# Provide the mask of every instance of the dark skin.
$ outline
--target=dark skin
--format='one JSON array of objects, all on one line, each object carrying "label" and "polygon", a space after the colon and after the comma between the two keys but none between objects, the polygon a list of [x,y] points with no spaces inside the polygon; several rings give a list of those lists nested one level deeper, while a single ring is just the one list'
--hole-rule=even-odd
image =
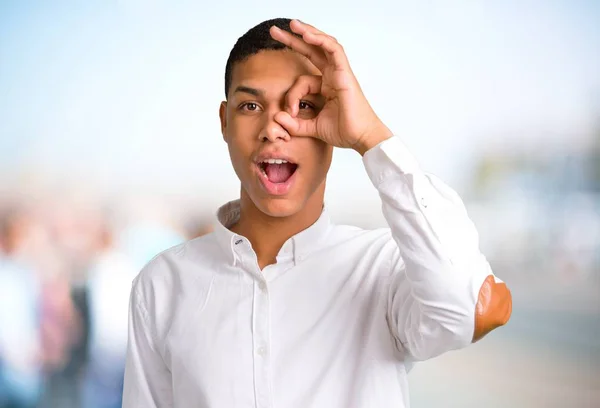
[{"label": "dark skin", "polygon": [[[303,38],[298,38],[275,27],[270,28],[272,37],[294,50],[263,51],[234,66],[228,100],[221,103],[219,112],[223,137],[227,143],[234,169],[241,182],[241,214],[239,222],[229,228],[234,232],[247,238],[255,251],[260,269],[276,262],[276,257],[284,243],[290,238],[315,223],[322,213],[327,173],[331,163],[333,147],[351,148],[362,154],[393,135],[379,119],[369,104],[353,74],[344,51],[334,38],[309,25],[294,20],[289,27]],[[291,188],[284,195],[273,195],[261,188],[256,161],[266,155],[287,158],[298,165]]]}]

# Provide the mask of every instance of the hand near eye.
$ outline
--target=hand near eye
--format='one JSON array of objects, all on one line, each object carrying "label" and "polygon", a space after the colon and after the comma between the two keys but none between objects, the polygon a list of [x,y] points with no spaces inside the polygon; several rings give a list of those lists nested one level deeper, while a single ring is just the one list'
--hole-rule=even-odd
[{"label": "hand near eye", "polygon": [[[298,38],[290,33],[273,26],[270,31],[273,38],[308,58],[321,72],[323,76],[301,76],[288,92],[286,104],[291,107],[291,112],[279,112],[274,118],[293,136],[315,137],[334,146],[344,148],[352,148],[362,154],[382,141],[391,137],[392,133],[376,115],[363,93],[352,71],[342,46],[332,37],[307,24],[294,20],[290,24],[291,31],[302,36]],[[317,116],[311,119],[298,118],[298,108],[300,100],[308,94],[321,94],[327,101]]]}]

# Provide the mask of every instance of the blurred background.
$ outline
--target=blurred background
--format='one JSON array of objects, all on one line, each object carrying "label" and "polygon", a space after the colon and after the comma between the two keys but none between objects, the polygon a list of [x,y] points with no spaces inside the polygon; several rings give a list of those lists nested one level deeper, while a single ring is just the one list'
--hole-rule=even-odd
[{"label": "blurred background", "polygon": [[[238,184],[220,134],[217,110],[223,95],[224,64],[235,40],[258,21],[281,16],[300,18],[336,36],[344,45],[359,80],[379,115],[406,142],[428,171],[439,176],[460,193],[480,231],[481,245],[495,271],[513,289],[514,313],[508,325],[469,348],[417,365],[410,377],[413,407],[600,407],[600,2],[596,1],[307,1],[286,5],[282,2],[117,0],[109,1],[0,1],[0,408],[31,407],[74,408],[119,407],[126,339],[128,297],[132,278],[151,257],[172,245],[209,232],[217,206],[238,196]],[[385,225],[378,198],[355,152],[337,151],[330,174],[327,201],[335,221],[371,228]]]}]

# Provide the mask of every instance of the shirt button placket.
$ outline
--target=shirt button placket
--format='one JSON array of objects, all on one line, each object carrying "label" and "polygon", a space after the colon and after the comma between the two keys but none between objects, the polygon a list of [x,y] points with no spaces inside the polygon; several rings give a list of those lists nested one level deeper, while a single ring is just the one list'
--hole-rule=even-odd
[{"label": "shirt button placket", "polygon": [[255,391],[257,408],[266,408],[270,407],[271,396],[270,359],[270,310],[267,286],[263,279],[260,278],[254,285],[254,311],[253,322],[254,344],[255,353],[254,362]]}]

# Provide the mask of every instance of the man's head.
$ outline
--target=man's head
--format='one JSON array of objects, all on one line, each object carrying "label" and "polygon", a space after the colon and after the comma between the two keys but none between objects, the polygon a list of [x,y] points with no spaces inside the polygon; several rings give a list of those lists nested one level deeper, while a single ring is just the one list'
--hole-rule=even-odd
[{"label": "man's head", "polygon": [[[301,75],[320,75],[319,70],[306,58],[271,38],[269,30],[273,25],[290,32],[290,19],[275,19],[263,22],[251,29],[238,40],[231,51],[226,65],[225,80],[226,102],[221,103],[220,114],[223,137],[228,145],[232,164],[242,186],[242,196],[246,195],[260,211],[270,216],[279,217],[291,216],[302,210],[308,202],[318,205],[322,204],[326,176],[331,162],[332,147],[314,138],[291,137],[286,129],[273,120],[276,113],[286,109],[286,93]],[[299,117],[314,118],[325,102],[320,95],[307,95],[300,103]]]}]

